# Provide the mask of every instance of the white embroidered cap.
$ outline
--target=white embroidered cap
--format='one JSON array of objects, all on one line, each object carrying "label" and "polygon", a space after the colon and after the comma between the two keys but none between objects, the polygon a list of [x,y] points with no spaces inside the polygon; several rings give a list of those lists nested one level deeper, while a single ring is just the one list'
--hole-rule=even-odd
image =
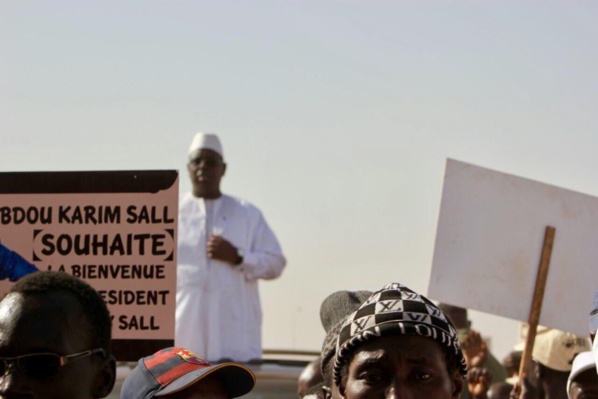
[{"label": "white embroidered cap", "polygon": [[216,134],[199,132],[194,136],[188,151],[188,155],[192,157],[192,154],[198,150],[202,149],[206,149],[211,150],[219,154],[223,159],[224,157],[222,146],[220,140]]},{"label": "white embroidered cap", "polygon": [[572,365],[572,369],[567,382],[567,394],[569,392],[571,385],[575,378],[585,371],[591,369],[596,369],[596,364],[592,352],[583,352],[577,355],[574,360]]}]

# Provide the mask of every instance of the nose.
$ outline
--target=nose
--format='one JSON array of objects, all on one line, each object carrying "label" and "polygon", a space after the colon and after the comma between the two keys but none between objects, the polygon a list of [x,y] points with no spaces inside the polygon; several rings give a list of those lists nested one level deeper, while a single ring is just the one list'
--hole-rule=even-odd
[{"label": "nose", "polygon": [[0,398],[17,398],[24,397],[28,388],[29,384],[25,377],[14,367],[14,364],[11,364],[6,370],[3,376],[0,376]]},{"label": "nose", "polygon": [[202,169],[203,169],[207,168],[208,164],[208,162],[204,159],[200,159],[198,163],[197,164],[197,168]]},{"label": "nose", "polygon": [[[392,383],[390,384],[385,396],[385,399],[425,399],[423,398],[418,398],[413,396],[409,388],[406,384],[399,381],[392,381]],[[431,399],[433,398],[428,398]]]}]

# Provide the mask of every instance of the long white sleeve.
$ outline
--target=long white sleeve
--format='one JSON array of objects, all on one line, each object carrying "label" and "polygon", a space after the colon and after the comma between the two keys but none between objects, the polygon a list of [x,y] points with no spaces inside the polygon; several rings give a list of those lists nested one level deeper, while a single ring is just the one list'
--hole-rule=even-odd
[{"label": "long white sleeve", "polygon": [[252,281],[258,279],[274,279],[280,276],[286,264],[286,259],[283,254],[281,248],[277,239],[273,232],[262,215],[258,210],[259,215],[259,219],[257,223],[251,244],[251,248],[247,249],[243,248],[244,252],[243,263],[239,266],[243,272],[247,281]]}]

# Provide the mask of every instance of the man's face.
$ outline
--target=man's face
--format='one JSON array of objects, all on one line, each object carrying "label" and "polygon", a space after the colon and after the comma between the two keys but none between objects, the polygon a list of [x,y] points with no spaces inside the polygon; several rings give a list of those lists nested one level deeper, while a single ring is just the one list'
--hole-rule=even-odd
[{"label": "man's face", "polygon": [[212,199],[217,198],[221,195],[220,190],[220,181],[226,170],[226,166],[221,156],[212,150],[202,149],[195,152],[190,158],[188,165],[189,174],[193,188],[193,193],[196,197]]},{"label": "man's face", "polygon": [[343,399],[390,398],[415,399],[431,398],[440,399],[455,399],[459,398],[463,385],[463,380],[457,369],[449,374],[447,367],[445,353],[437,342],[427,338],[416,336],[386,336],[378,339],[374,339],[357,349],[348,367],[346,382],[341,383],[339,391]]},{"label": "man's face", "polygon": [[[91,349],[89,342],[89,323],[82,313],[80,304],[71,294],[54,293],[38,297],[10,294],[0,302],[0,357],[13,357],[37,353],[53,353],[61,355],[68,355]],[[42,379],[31,378],[25,375],[12,364],[6,374],[0,377],[0,398],[57,399],[85,399],[97,396],[98,386],[102,384],[103,375],[100,371],[103,361],[100,356],[95,355],[74,361],[59,368],[53,376]]]},{"label": "man's face", "polygon": [[191,386],[179,392],[169,395],[162,396],[163,398],[174,399],[230,399],[230,398],[221,379],[215,374],[212,374]]},{"label": "man's face", "polygon": [[569,399],[598,399],[598,376],[595,367],[580,374],[571,384],[569,391]]}]

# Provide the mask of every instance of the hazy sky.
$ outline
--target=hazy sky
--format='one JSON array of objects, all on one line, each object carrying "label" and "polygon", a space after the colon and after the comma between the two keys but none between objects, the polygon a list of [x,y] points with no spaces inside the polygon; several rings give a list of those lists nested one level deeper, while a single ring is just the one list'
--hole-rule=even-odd
[{"label": "hazy sky", "polygon": [[[223,190],[248,199],[260,207],[279,238],[290,262],[281,279],[261,284],[264,313],[264,344],[266,348],[319,349],[324,333],[319,321],[319,304],[326,295],[338,289],[377,289],[394,280],[425,293],[427,289],[446,157],[453,158],[598,196],[598,115],[598,3],[591,1],[170,1],[51,1],[0,1],[0,171],[67,170],[181,169],[181,193],[190,190],[185,168],[186,152],[192,135],[199,130],[219,133],[229,165]],[[515,323],[475,314],[474,325],[491,337],[500,355],[514,344]]]}]

